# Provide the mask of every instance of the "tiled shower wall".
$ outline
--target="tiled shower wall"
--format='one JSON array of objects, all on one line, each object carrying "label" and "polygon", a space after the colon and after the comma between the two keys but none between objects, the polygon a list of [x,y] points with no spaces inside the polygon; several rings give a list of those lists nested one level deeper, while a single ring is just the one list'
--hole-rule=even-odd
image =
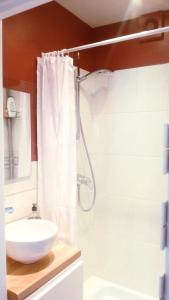
[{"label": "tiled shower wall", "polygon": [[[85,278],[95,275],[123,286],[153,296],[158,296],[158,285],[159,277],[163,271],[163,256],[159,249],[160,233],[160,203],[166,200],[166,179],[162,172],[162,161],[163,129],[164,123],[169,121],[169,64],[116,71],[111,74],[94,74],[81,84],[81,114],[86,138],[95,173],[97,190],[96,204],[91,212],[85,213],[78,210],[79,234],[79,242],[85,262]],[[78,172],[90,176],[90,174],[81,140],[78,144]],[[82,187],[80,196],[85,206],[91,201],[92,193],[86,187]]]}]

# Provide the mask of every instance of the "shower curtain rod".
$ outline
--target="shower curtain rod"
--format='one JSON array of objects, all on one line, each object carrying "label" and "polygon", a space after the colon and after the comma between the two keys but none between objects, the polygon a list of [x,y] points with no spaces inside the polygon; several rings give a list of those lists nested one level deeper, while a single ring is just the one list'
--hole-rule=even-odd
[{"label": "shower curtain rod", "polygon": [[151,36],[162,33],[169,32],[169,26],[165,27],[164,27],[156,29],[145,31],[128,35],[117,37],[105,40],[98,42],[93,43],[84,45],[82,46],[66,49],[61,50],[61,51],[63,54],[67,54],[84,50],[93,48],[107,45],[114,44],[130,40],[134,40],[134,39],[146,37]]}]

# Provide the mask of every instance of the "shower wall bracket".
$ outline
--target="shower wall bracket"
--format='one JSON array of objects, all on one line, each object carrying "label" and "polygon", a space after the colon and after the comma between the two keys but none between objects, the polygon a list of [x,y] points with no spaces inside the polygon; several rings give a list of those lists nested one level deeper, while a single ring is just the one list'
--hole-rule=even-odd
[{"label": "shower wall bracket", "polygon": [[165,273],[164,275],[160,277],[159,288],[159,300],[166,300],[165,294],[165,290],[166,282]]},{"label": "shower wall bracket", "polygon": [[[168,250],[168,236],[169,236],[168,232],[169,208],[169,202],[167,201],[161,204],[161,226],[160,243],[160,247],[162,251],[165,250],[165,257]],[[168,283],[167,285],[168,278],[167,274],[168,270],[168,263],[166,263],[166,266],[165,270],[166,274],[162,274],[164,275],[160,277],[159,284],[159,300],[169,300],[168,289]],[[166,256],[166,262],[168,260]]]},{"label": "shower wall bracket", "polygon": [[168,202],[166,201],[161,204],[161,229],[160,246],[161,250],[163,250],[167,247],[167,243],[168,227]]},{"label": "shower wall bracket", "polygon": [[168,231],[169,225],[169,124],[168,123],[164,124],[163,147],[163,172],[166,176],[167,182],[167,186],[166,197],[167,201],[161,204],[161,235],[160,242],[161,250],[165,250],[165,273],[161,278],[160,276],[159,293],[159,300],[169,300],[169,242],[168,244],[169,238],[169,229]]},{"label": "shower wall bracket", "polygon": [[[167,249],[168,245],[168,213],[169,206],[168,201],[161,203],[161,230],[160,243],[160,247],[162,251]],[[167,272],[165,275],[164,273],[163,276],[160,277],[159,284],[159,300],[169,300],[168,296],[167,295],[168,290],[166,282],[167,282],[166,277]],[[166,270],[167,271],[167,267]]]},{"label": "shower wall bracket", "polygon": [[169,125],[167,122],[165,125],[164,123],[163,138],[163,173],[164,175],[169,173]]}]

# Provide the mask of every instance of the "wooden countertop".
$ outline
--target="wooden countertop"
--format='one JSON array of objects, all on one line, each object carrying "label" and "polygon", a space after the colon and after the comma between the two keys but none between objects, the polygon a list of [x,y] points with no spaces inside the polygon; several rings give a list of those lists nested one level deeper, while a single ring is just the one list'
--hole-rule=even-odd
[{"label": "wooden countertop", "polygon": [[57,243],[53,248],[51,252],[45,257],[39,261],[35,263],[27,265],[19,263],[7,257],[7,282],[8,296],[8,300],[22,300],[31,294],[52,278],[62,271],[68,266],[72,263],[78,258],[80,257],[81,253],[78,249],[73,248],[61,242],[57,242]]}]

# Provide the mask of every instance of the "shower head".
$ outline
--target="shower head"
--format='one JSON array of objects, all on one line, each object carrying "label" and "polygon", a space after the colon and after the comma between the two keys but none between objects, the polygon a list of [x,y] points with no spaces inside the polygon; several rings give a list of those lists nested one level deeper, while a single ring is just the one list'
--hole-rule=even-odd
[{"label": "shower head", "polygon": [[92,72],[86,74],[80,77],[77,77],[77,79],[80,83],[81,82],[88,78],[88,76],[95,74],[98,74],[96,73],[101,74],[113,73],[113,70],[109,69],[98,69],[100,70],[96,70]]}]

